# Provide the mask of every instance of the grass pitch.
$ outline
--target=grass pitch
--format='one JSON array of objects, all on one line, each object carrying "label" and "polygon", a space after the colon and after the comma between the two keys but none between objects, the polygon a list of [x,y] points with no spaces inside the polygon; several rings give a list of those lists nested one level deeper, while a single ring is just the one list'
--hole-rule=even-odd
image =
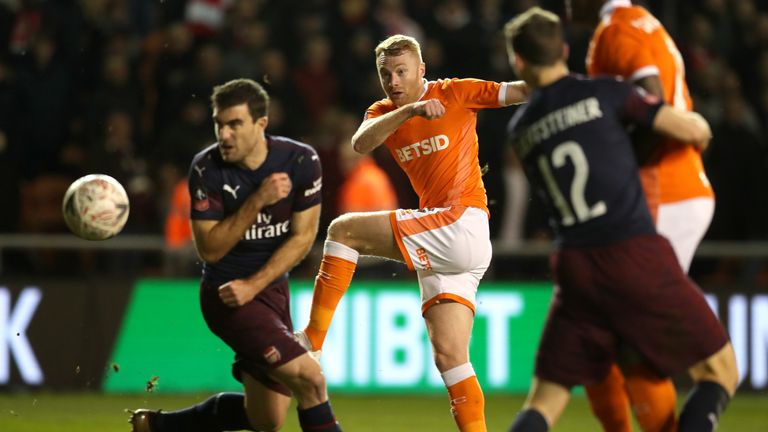
[{"label": "grass pitch", "polygon": [[[196,403],[209,395],[171,395],[155,394],[121,396],[86,393],[81,394],[27,393],[0,394],[0,432],[129,432],[125,408],[160,408],[172,410]],[[370,396],[332,395],[334,410],[345,431],[382,432],[418,431],[429,432],[456,431],[448,410],[447,397],[429,396]],[[768,395],[738,395],[722,418],[719,432],[755,432],[768,430]],[[489,394],[487,398],[487,416],[489,431],[506,431],[514,415],[522,406],[523,396]],[[591,432],[600,430],[598,423],[592,418],[584,396],[574,396],[555,431],[572,432]],[[290,409],[283,431],[300,432],[294,409]]]}]

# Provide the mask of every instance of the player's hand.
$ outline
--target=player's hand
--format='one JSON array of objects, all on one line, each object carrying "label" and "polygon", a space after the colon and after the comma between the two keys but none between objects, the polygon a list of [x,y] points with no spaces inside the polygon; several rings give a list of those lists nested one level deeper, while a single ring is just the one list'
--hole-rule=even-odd
[{"label": "player's hand", "polygon": [[445,108],[443,104],[437,99],[427,99],[429,100],[420,101],[413,103],[413,112],[414,116],[420,116],[430,120],[442,118],[445,113]]},{"label": "player's hand", "polygon": [[230,307],[239,307],[251,301],[261,290],[251,282],[243,279],[236,279],[223,284],[218,289],[218,293],[220,298],[224,304]]},{"label": "player's hand", "polygon": [[703,151],[707,149],[711,140],[712,136],[711,128],[707,120],[703,116],[696,112],[690,112],[689,115],[693,118],[701,132],[697,140],[692,143],[694,147],[700,151]]},{"label": "player's hand", "polygon": [[274,173],[263,180],[263,181],[256,193],[258,198],[265,207],[273,204],[288,196],[292,187],[292,183],[287,173]]}]

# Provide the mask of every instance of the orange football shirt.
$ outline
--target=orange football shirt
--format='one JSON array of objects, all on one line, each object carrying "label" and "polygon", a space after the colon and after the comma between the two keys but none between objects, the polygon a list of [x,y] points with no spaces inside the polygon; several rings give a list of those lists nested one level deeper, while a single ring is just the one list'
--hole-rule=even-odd
[{"label": "orange football shirt", "polygon": [[[662,84],[665,102],[678,108],[691,111],[692,103],[686,83],[683,60],[674,42],[659,21],[643,7],[633,6],[628,2],[616,2],[618,6],[604,14],[592,38],[587,57],[587,68],[589,75],[614,75],[633,81],[652,75],[658,75]],[[660,160],[656,166],[640,171],[645,177],[643,182],[649,203],[654,208],[655,194],[659,203],[669,203],[697,197],[715,196],[704,170],[700,153],[692,146],[666,139],[661,145]],[[657,195],[649,189],[655,180],[658,188]]]},{"label": "orange football shirt", "polygon": [[[502,84],[494,82],[472,79],[449,79],[425,82],[425,92],[420,100],[439,99],[447,110],[441,119],[429,120],[422,117],[413,117],[402,124],[384,143],[401,168],[405,171],[420,200],[420,208],[450,207],[456,205],[476,207],[488,212],[486,193],[481,174],[478,157],[478,140],[476,130],[476,118],[478,109],[502,107]],[[366,113],[366,119],[371,119],[395,110],[397,106],[390,99],[383,99],[370,106]]]}]

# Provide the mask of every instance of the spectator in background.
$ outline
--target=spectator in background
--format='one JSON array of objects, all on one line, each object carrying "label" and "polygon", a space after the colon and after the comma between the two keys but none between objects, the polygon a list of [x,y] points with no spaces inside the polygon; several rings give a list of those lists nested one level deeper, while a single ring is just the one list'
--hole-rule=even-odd
[{"label": "spectator in background", "polygon": [[162,196],[166,197],[164,232],[165,245],[164,272],[165,276],[189,276],[199,273],[196,263],[198,259],[194,246],[190,219],[191,203],[186,176],[175,166],[171,164],[164,164],[161,168],[160,178],[163,191]]},{"label": "spectator in background", "polygon": [[97,172],[109,174],[116,179],[126,188],[131,204],[131,215],[125,228],[125,232],[143,233],[160,231],[161,223],[158,219],[156,203],[153,193],[153,183],[147,162],[136,153],[137,145],[135,133],[135,125],[129,113],[119,110],[108,113],[100,135],[96,137],[87,154],[88,158],[86,165],[89,172]]},{"label": "spectator in background", "polygon": [[162,29],[162,50],[153,69],[152,80],[155,84],[157,97],[156,118],[154,123],[158,128],[171,123],[180,110],[181,106],[188,96],[185,87],[194,68],[195,62],[195,52],[193,35],[183,23],[174,23]]},{"label": "spectator in background", "polygon": [[59,54],[59,48],[54,34],[39,33],[32,43],[32,54],[18,72],[15,85],[17,97],[14,103],[18,132],[11,144],[21,157],[23,174],[30,179],[55,168],[55,162],[58,156],[59,148],[66,138],[70,119],[73,113],[72,104],[75,94],[72,85],[72,73]]},{"label": "spectator in background", "polygon": [[[270,105],[270,109],[280,109],[285,118],[293,121],[282,121],[280,132],[290,136],[302,136],[308,133],[310,125],[306,120],[307,110],[304,99],[300,95],[292,80],[291,73],[286,57],[282,51],[275,49],[266,50],[261,59],[261,76],[256,78],[263,79],[264,85],[270,95],[275,106]],[[280,125],[276,124],[275,119],[271,119],[269,126],[270,130]],[[294,121],[297,119],[302,119],[302,121]]]},{"label": "spectator in background", "polygon": [[[153,2],[126,0],[78,1],[0,0],[0,37],[0,61],[5,63],[13,85],[0,92],[0,99],[11,94],[13,110],[9,116],[1,116],[8,147],[3,157],[20,167],[32,167],[22,175],[29,178],[55,171],[79,172],[88,145],[100,136],[103,124],[95,125],[96,134],[88,136],[83,131],[92,126],[93,112],[102,115],[116,109],[140,115],[134,131],[135,157],[154,167],[167,158],[164,137],[176,126],[193,89],[191,81],[207,82],[197,70],[201,64],[223,79],[243,75],[263,81],[274,100],[269,130],[292,136],[312,136],[327,123],[306,121],[305,94],[294,84],[295,71],[308,69],[302,59],[303,45],[319,34],[331,43],[329,73],[337,82],[337,92],[312,97],[312,112],[327,111],[329,106],[340,105],[338,109],[358,112],[379,94],[375,63],[365,56],[375,44],[386,36],[386,30],[405,25],[405,31],[422,31],[423,56],[429,65],[428,77],[446,76],[445,58],[460,58],[448,73],[471,69],[490,79],[500,80],[509,71],[496,29],[499,22],[536,4],[561,12],[563,0],[452,0],[439,2],[432,0],[356,0],[295,2],[255,0],[168,0]],[[748,109],[757,111],[759,128],[764,131],[768,120],[768,59],[768,18],[765,0],[708,0],[700,2],[666,2],[648,1],[683,51],[688,65],[692,96],[714,125],[723,117],[722,83],[731,80],[729,68],[738,76]],[[407,179],[387,154],[378,152],[373,157],[390,176],[402,207],[418,207]],[[503,207],[502,162],[491,160],[486,180],[492,213]],[[571,69],[582,59],[583,33],[570,32]],[[497,121],[486,121],[487,113],[479,115],[478,132],[487,142],[488,130],[498,130]],[[219,47],[220,66],[214,68],[216,53],[199,63],[200,51],[212,52],[209,43]],[[324,93],[326,81],[310,81],[311,93]],[[498,232],[501,218],[491,218],[491,234]],[[162,227],[155,222],[149,232],[160,233]],[[323,161],[330,165],[337,163],[335,157]],[[755,200],[768,200],[764,193]],[[763,146],[765,137],[757,136]]]},{"label": "spectator in background", "polygon": [[765,206],[765,200],[754,200],[765,194],[765,188],[768,183],[768,167],[766,163],[766,146],[748,123],[747,103],[739,93],[730,92],[725,94],[723,109],[724,117],[713,129],[713,139],[711,147],[706,154],[705,161],[718,201],[709,235],[710,239],[725,240],[752,240],[766,238],[765,222],[768,218]]},{"label": "spectator in background", "polygon": [[384,210],[393,210],[398,208],[397,196],[387,174],[377,165],[372,156],[355,152],[350,143],[358,124],[355,117],[351,115],[345,115],[342,119],[343,123],[341,127],[342,131],[338,144],[339,166],[344,179],[338,190],[338,214],[343,214],[351,212],[368,212]]},{"label": "spectator in background", "polygon": [[194,155],[216,139],[211,131],[210,122],[210,110],[203,98],[190,96],[183,106],[178,117],[164,128],[161,135],[157,141],[157,145],[152,154],[153,161],[170,162],[182,172],[189,163],[190,155]]},{"label": "spectator in background", "polygon": [[138,120],[142,104],[141,93],[132,72],[128,55],[124,52],[114,52],[106,55],[101,66],[101,74],[92,94],[87,103],[88,113],[88,125],[91,129],[98,128],[93,133],[100,133],[99,127],[104,124],[107,114],[118,110],[127,114],[133,122]]},{"label": "spectator in background", "polygon": [[386,35],[401,34],[407,35],[413,37],[418,40],[424,40],[424,34],[421,26],[407,15],[403,2],[403,0],[380,0],[375,12],[374,17],[379,24]]},{"label": "spectator in background", "polygon": [[233,28],[233,35],[232,41],[226,46],[232,47],[223,53],[223,57],[222,74],[229,78],[240,77],[258,77],[260,66],[259,61],[268,48],[269,42],[269,29],[267,24],[260,21],[255,20],[246,22],[239,26]]},{"label": "spectator in background", "polygon": [[303,63],[294,71],[293,82],[306,106],[310,121],[315,124],[327,109],[336,105],[340,99],[339,82],[337,75],[331,65],[332,47],[328,39],[322,35],[315,35],[306,42],[303,49]]}]

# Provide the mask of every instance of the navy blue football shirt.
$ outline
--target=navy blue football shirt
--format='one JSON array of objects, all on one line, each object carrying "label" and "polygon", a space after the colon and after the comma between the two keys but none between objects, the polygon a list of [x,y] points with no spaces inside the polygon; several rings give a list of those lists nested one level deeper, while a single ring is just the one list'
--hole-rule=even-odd
[{"label": "navy blue football shirt", "polygon": [[319,158],[313,147],[281,136],[266,135],[268,154],[262,165],[253,171],[223,161],[217,145],[211,145],[194,157],[189,172],[189,189],[192,200],[191,219],[196,220],[222,220],[237,211],[249,195],[257,190],[265,178],[274,173],[283,172],[287,173],[292,183],[292,189],[287,197],[270,206],[263,208],[232,250],[216,263],[204,263],[203,278],[207,284],[217,286],[231,280],[249,277],[260,269],[268,260],[277,248],[290,236],[292,215],[321,203],[322,172]]},{"label": "navy blue football shirt", "polygon": [[656,233],[641,185],[634,150],[626,128],[631,124],[650,128],[662,102],[633,85],[611,78],[590,79],[574,75],[569,75],[549,85],[532,92],[529,103],[518,110],[509,125],[510,140],[523,165],[529,180],[550,211],[550,220],[560,246],[586,246],[608,244],[637,235]]}]

